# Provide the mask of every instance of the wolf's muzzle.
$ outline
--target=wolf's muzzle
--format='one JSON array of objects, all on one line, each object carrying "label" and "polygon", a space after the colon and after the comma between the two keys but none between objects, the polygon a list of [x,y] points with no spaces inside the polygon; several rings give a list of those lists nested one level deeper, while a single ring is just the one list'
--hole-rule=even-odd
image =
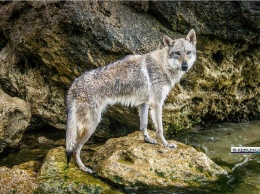
[{"label": "wolf's muzzle", "polygon": [[186,71],[188,70],[188,63],[185,61],[183,61],[181,66],[181,70]]}]

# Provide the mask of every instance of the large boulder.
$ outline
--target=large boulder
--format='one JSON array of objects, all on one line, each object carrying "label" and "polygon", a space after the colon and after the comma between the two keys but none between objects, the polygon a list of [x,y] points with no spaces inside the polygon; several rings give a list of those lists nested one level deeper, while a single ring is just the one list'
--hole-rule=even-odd
[{"label": "large boulder", "polygon": [[[167,149],[160,143],[157,145],[148,144],[143,141],[143,136],[141,132],[135,132],[125,137],[117,138],[113,138],[109,140],[103,145],[95,151],[91,157],[87,157],[87,164],[91,166],[98,175],[115,183],[128,187],[148,186],[149,187],[194,187],[203,186],[207,183],[213,182],[218,180],[219,176],[227,174],[225,173],[227,172],[217,165],[204,154],[204,153],[196,151],[193,147],[177,142],[173,142],[178,145],[178,149]],[[151,137],[155,137],[155,132],[153,132]]]},{"label": "large boulder", "polygon": [[30,106],[30,104],[21,99],[20,99],[16,97],[12,97],[6,94],[0,89],[0,153],[2,153],[3,152],[5,148],[15,148],[19,143],[25,130],[29,125],[31,117]]},{"label": "large boulder", "polygon": [[[150,2],[120,2],[98,1],[76,2],[69,1],[63,2],[1,2],[0,7],[1,16],[0,23],[0,62],[0,84],[4,91],[13,96],[18,96],[30,103],[32,110],[33,119],[65,130],[66,120],[64,97],[69,86],[74,79],[86,70],[102,66],[128,54],[145,53],[161,47],[161,39],[164,33],[176,39],[185,35],[191,27],[196,29],[198,42],[198,59],[194,67],[186,77],[172,91],[167,100],[165,106],[163,119],[169,136],[175,131],[182,130],[188,130],[214,122],[226,120],[233,121],[241,121],[257,117],[260,113],[260,96],[259,85],[260,81],[259,48],[259,23],[260,9],[259,2],[177,2],[170,1]],[[111,132],[112,128],[122,131],[138,129],[138,119],[133,110],[128,111],[120,107],[108,110],[99,128],[99,137],[110,137],[114,135],[118,135],[117,131]]]}]

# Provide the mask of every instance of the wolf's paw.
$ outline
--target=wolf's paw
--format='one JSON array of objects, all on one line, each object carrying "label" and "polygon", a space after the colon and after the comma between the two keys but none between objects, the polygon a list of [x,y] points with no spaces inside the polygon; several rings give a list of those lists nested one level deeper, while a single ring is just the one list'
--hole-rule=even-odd
[{"label": "wolf's paw", "polygon": [[167,144],[169,143],[163,145],[167,148],[177,148],[178,146],[174,143]]},{"label": "wolf's paw", "polygon": [[145,137],[144,141],[147,143],[153,144],[157,144],[157,141],[151,138],[149,138]]},{"label": "wolf's paw", "polygon": [[85,167],[81,167],[80,169],[85,172],[89,173],[90,174],[94,174],[95,172],[89,168]]}]

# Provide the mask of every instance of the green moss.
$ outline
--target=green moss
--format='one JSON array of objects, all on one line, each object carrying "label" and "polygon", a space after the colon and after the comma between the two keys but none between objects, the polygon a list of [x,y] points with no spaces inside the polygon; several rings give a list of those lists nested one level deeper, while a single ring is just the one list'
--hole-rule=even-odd
[{"label": "green moss", "polygon": [[122,184],[123,184],[123,180],[122,177],[118,176],[114,176],[111,178],[115,183]]},{"label": "green moss", "polygon": [[[55,148],[50,151],[47,156],[41,170],[40,175],[38,178],[39,183],[39,187],[37,191],[38,193],[65,192],[71,191],[69,192],[86,193],[111,193],[113,189],[108,185],[99,179],[98,179],[87,173],[80,170],[72,160],[68,168],[65,157],[65,150],[62,146],[58,148]],[[115,190],[114,193],[120,193]]]},{"label": "green moss", "polygon": [[166,177],[164,173],[156,169],[155,172],[157,175],[163,178],[165,178]]}]

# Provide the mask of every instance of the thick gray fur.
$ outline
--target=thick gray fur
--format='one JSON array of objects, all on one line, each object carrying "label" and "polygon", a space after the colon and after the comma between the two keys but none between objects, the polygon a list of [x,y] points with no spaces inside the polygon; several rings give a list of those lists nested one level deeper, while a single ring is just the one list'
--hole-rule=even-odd
[{"label": "thick gray fur", "polygon": [[147,130],[148,116],[149,109],[154,126],[156,130],[157,137],[159,137],[165,147],[175,148],[177,147],[174,143],[168,144],[163,135],[162,112],[162,108],[164,101],[170,90],[181,78],[185,72],[191,68],[196,59],[196,38],[195,31],[192,29],[185,38],[182,38],[173,40],[167,36],[162,37],[165,47],[159,50],[156,50],[144,55],[132,55],[103,67],[90,71],[84,73],[74,81],[68,92],[67,99],[67,122],[66,145],[67,159],[69,164],[72,153],[74,153],[76,161],[81,169],[90,173],[94,172],[85,166],[80,159],[80,153],[83,146],[94,132],[101,118],[102,113],[108,105],[112,105],[116,103],[120,103],[126,106],[135,106],[139,108],[140,124],[140,129],[143,133],[145,142],[155,144],[158,142],[149,137]]}]

